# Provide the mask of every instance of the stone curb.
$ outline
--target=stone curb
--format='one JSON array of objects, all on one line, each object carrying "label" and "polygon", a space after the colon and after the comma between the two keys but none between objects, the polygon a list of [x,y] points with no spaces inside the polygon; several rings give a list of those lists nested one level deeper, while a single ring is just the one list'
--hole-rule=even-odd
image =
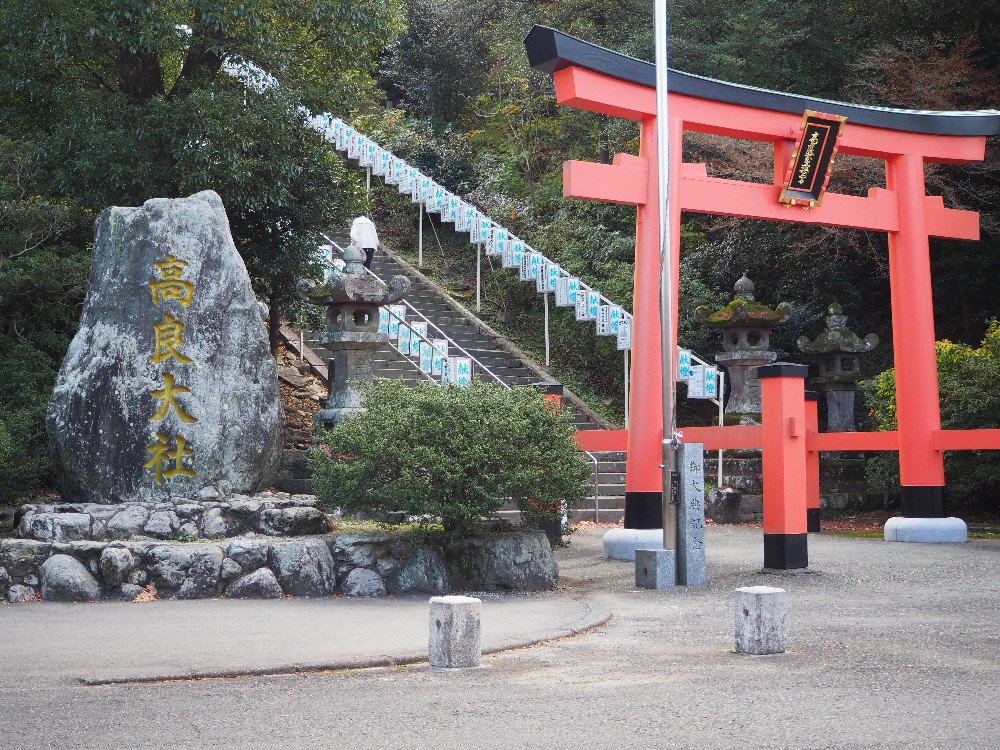
[{"label": "stone curb", "polygon": [[[308,664],[295,663],[280,667],[252,668],[231,670],[201,671],[120,677],[89,678],[85,676],[78,677],[80,684],[89,687],[109,685],[144,684],[164,682],[272,676],[377,668],[428,663],[428,655],[425,650],[420,652],[410,652],[391,657],[352,658]],[[572,624],[560,626],[542,635],[523,638],[502,639],[499,644],[481,650],[484,656],[584,635],[605,625],[613,618],[613,613],[609,607],[598,600],[573,597],[572,600],[584,605],[588,612]]]}]

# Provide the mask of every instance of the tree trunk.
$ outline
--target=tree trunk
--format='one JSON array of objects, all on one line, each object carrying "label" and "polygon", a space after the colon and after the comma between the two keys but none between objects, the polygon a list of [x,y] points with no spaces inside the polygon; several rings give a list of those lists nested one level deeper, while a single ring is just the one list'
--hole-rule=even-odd
[{"label": "tree trunk", "polygon": [[268,336],[271,354],[277,356],[280,337],[280,329],[282,321],[281,302],[276,296],[272,295],[269,301],[268,332]]}]

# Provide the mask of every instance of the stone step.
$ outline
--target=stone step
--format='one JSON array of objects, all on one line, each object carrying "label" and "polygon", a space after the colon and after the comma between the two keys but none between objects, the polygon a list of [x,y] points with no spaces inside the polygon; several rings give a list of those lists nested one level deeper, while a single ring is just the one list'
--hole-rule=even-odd
[{"label": "stone step", "polygon": [[608,487],[613,486],[624,487],[625,485],[625,472],[607,471],[603,464],[599,464],[601,468],[599,473],[601,487]]}]

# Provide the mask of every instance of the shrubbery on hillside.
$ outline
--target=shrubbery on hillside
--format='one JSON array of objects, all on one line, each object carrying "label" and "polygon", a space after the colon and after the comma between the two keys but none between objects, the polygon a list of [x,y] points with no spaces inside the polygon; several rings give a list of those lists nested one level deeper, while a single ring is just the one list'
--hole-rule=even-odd
[{"label": "shrubbery on hillside", "polygon": [[[975,348],[947,341],[937,341],[937,358],[942,424],[943,429],[1000,428],[1000,390],[996,386],[1000,379],[1000,324],[995,319],[990,324],[980,347]],[[996,451],[945,451],[945,466],[949,508],[993,512],[1000,509],[1000,454]],[[862,391],[868,410],[868,417],[874,428],[880,430],[896,430],[895,370],[891,369],[862,384]],[[868,462],[868,476],[872,489],[890,496],[898,494],[899,478],[898,458],[895,452],[880,454]]]}]

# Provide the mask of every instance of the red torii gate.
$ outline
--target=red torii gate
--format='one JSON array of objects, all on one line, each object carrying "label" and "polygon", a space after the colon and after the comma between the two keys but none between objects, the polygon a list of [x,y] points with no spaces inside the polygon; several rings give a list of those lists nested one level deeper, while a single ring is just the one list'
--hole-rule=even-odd
[{"label": "red torii gate", "polygon": [[[943,449],[1000,448],[1000,431],[941,431],[928,238],[979,240],[978,213],[946,208],[941,197],[925,194],[924,163],[969,163],[984,159],[986,136],[1000,134],[1000,112],[926,112],[867,107],[753,88],[671,71],[669,99],[670,178],[669,225],[673,246],[679,248],[681,210],[887,232],[897,395],[897,433],[844,433],[812,438],[810,450],[899,449],[903,516],[918,518],[945,517]],[[640,123],[640,155],[616,154],[612,165],[573,161],[564,163],[565,196],[637,206],[633,336],[629,430],[580,433],[580,446],[592,450],[627,450],[625,527],[634,529],[661,528],[661,468],[662,410],[655,70],[653,65],[604,49],[546,27],[535,26],[524,41],[532,68],[552,74],[558,103]],[[871,187],[866,198],[827,192],[822,205],[807,211],[785,207],[778,198],[806,109],[847,116],[839,151],[879,159],[886,163],[886,188]],[[773,143],[774,183],[760,184],[709,177],[703,163],[682,163],[682,138],[685,130]],[[738,428],[685,430],[686,436],[710,447],[760,447],[760,436]],[[680,261],[675,253],[671,281],[677,290]]]}]

